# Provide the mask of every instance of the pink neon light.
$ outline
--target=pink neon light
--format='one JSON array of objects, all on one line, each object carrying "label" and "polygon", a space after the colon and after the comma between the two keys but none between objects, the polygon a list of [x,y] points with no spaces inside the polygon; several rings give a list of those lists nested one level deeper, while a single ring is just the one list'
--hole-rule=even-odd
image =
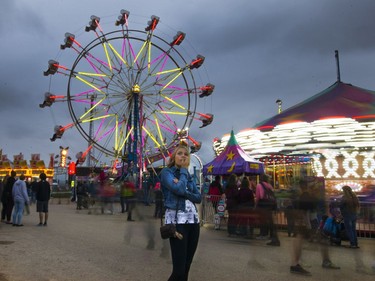
[{"label": "pink neon light", "polygon": [[[135,53],[129,40],[129,37],[128,40],[127,39],[129,46],[130,50],[133,57],[135,60],[136,56]],[[137,67],[139,68],[140,67],[138,63],[138,61],[136,61]]]},{"label": "pink neon light", "polygon": [[99,23],[99,21],[95,20],[95,22],[97,25],[97,26],[102,33],[103,33],[103,31]]},{"label": "pink neon light", "polygon": [[[104,121],[104,117],[100,122],[100,124],[95,134],[95,139],[98,135],[99,133],[100,132],[105,120]],[[108,110],[110,109],[107,109],[105,113],[108,114]]]},{"label": "pink neon light", "polygon": [[[170,56],[165,56],[164,61],[159,70],[159,72],[162,72],[164,69],[166,64],[169,57]],[[157,78],[161,76],[159,75],[161,74],[157,75],[156,80],[156,81],[159,79]]]}]

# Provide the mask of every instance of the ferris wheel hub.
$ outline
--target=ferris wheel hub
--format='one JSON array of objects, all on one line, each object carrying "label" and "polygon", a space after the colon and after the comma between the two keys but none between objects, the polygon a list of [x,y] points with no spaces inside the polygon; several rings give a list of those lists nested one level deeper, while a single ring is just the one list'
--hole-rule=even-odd
[{"label": "ferris wheel hub", "polygon": [[139,92],[140,94],[141,89],[139,85],[137,84],[135,84],[132,88],[132,93],[138,94]]}]

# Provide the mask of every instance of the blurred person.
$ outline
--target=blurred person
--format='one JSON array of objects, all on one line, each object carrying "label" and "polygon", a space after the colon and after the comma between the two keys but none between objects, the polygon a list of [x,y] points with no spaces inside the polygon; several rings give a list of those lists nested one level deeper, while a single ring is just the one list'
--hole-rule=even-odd
[{"label": "blurred person", "polygon": [[157,218],[162,218],[164,213],[163,206],[163,193],[162,193],[160,181],[157,181],[154,188],[155,202],[155,206],[154,217]]},{"label": "blurred person", "polygon": [[[128,214],[127,217],[127,221],[135,221],[132,217],[132,213],[135,207],[136,201],[136,190],[133,177],[129,174],[125,179],[123,184],[121,188],[122,188],[123,204],[125,204],[126,206],[125,212],[129,213]],[[124,207],[122,204],[122,210]]]},{"label": "blurred person", "polygon": [[2,198],[2,196],[4,185],[4,179],[1,179],[0,182],[0,198]]},{"label": "blurred person", "polygon": [[346,233],[350,243],[350,248],[355,248],[353,249],[359,248],[358,243],[356,227],[357,215],[359,211],[360,206],[359,201],[356,195],[352,190],[350,186],[346,185],[342,187],[343,195],[341,199],[339,204],[340,210],[344,220],[344,224]]},{"label": "blurred person", "polygon": [[[294,274],[299,274],[307,276],[311,276],[311,273],[303,268],[300,263],[301,258],[302,254],[302,249],[303,239],[309,236],[311,227],[310,215],[309,214],[310,210],[313,209],[316,203],[308,188],[308,182],[304,179],[300,181],[300,186],[301,192],[299,197],[296,201],[295,217],[296,223],[296,237],[293,241],[292,250],[292,257],[291,261],[290,272]],[[324,236],[320,236],[320,250],[322,258],[322,267],[326,269],[339,269],[341,268],[332,263],[329,255],[328,242]]]},{"label": "blurred person", "polygon": [[288,237],[294,236],[292,237],[295,237],[296,236],[295,231],[295,222],[294,207],[293,200],[288,198],[284,200],[284,213],[287,223],[287,229]]},{"label": "blurred person", "polygon": [[13,201],[14,199],[13,219],[12,217],[13,226],[19,226],[17,227],[23,226],[22,221],[23,213],[25,205],[29,205],[29,197],[27,192],[27,188],[25,180],[25,175],[21,174],[18,180],[14,183],[12,191]]},{"label": "blurred person", "polygon": [[227,226],[228,236],[236,235],[237,233],[238,219],[238,201],[237,203],[238,196],[238,192],[237,177],[235,174],[231,174],[228,179],[226,186],[225,192],[226,208],[228,212],[228,217]]},{"label": "blurred person", "polygon": [[202,195],[207,195],[209,191],[209,187],[211,183],[209,178],[207,177],[205,177],[203,182],[203,186],[201,190]]},{"label": "blurred person", "polygon": [[268,200],[267,196],[266,196],[269,192],[273,194],[273,187],[269,182],[268,175],[264,174],[260,176],[260,182],[257,184],[256,189],[255,208],[258,212],[260,217],[260,234],[258,239],[267,239],[268,234],[269,234],[271,241],[267,243],[267,245],[274,246],[280,246],[280,241],[278,237],[277,229],[277,225],[274,221],[273,214],[273,206],[270,206]]},{"label": "blurred person", "polygon": [[154,184],[153,181],[152,177],[148,175],[145,180],[144,183],[144,185],[142,186],[144,194],[144,205],[147,206],[151,206],[150,202],[151,192],[150,192],[152,189]]},{"label": "blurred person", "polygon": [[208,194],[210,197],[209,201],[211,201],[214,211],[215,214],[217,211],[217,206],[222,194],[223,194],[222,186],[220,182],[220,176],[218,175],[216,175],[214,180],[209,186]]},{"label": "blurred person", "polygon": [[9,175],[7,175],[2,179],[1,184],[1,197],[0,195],[2,205],[1,216],[1,222],[6,222],[5,217],[6,219],[6,201],[5,188],[6,182],[9,177]]},{"label": "blurred person", "polygon": [[77,205],[76,209],[79,210],[80,210],[83,208],[88,208],[88,186],[86,182],[78,182],[77,185],[76,189],[77,191]]},{"label": "blurred person", "polygon": [[120,199],[121,213],[125,213],[128,206],[126,204],[126,191],[124,182],[123,182],[120,187]]},{"label": "blurred person", "polygon": [[4,198],[3,209],[5,206],[4,214],[4,218],[2,212],[2,220],[5,220],[6,217],[6,224],[12,224],[11,220],[12,212],[14,204],[12,193],[13,186],[16,181],[16,172],[12,170],[10,176],[6,181],[3,193]]},{"label": "blurred person", "polygon": [[39,214],[39,222],[38,226],[47,226],[49,208],[49,203],[51,191],[51,188],[49,182],[47,181],[47,177],[45,173],[41,173],[39,176],[40,181],[38,183],[36,191],[36,197],[37,203],[36,210]]},{"label": "blurred person", "polygon": [[36,201],[36,196],[38,183],[37,178],[34,178],[31,184],[31,192],[30,205],[35,203]]},{"label": "blurred person", "polygon": [[116,192],[114,187],[111,182],[109,178],[106,176],[104,180],[101,180],[100,184],[100,188],[101,208],[101,212],[103,215],[106,209],[112,214],[114,213],[114,208],[113,203]]},{"label": "blurred person", "polygon": [[184,144],[180,144],[175,149],[169,159],[168,165],[161,172],[160,176],[165,208],[165,224],[176,224],[176,229],[182,236],[178,236],[169,238],[171,253],[172,257],[173,269],[168,281],[187,281],[190,269],[198,244],[200,233],[199,215],[195,203],[201,203],[201,195],[200,191],[197,187],[195,182],[189,173],[188,168],[190,164],[190,155],[189,148]]},{"label": "blurred person", "polygon": [[254,194],[251,188],[251,183],[246,175],[241,181],[240,187],[238,193],[238,200],[237,198],[238,206],[238,213],[239,215],[238,220],[239,234],[248,238],[252,238],[253,234],[253,228],[250,224],[250,217],[254,208]]}]

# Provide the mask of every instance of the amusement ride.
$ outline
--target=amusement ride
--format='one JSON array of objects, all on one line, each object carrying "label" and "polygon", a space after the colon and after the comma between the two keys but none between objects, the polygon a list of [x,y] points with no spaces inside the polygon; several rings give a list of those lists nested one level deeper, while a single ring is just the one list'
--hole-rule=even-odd
[{"label": "amusement ride", "polygon": [[214,116],[210,113],[200,113],[196,111],[199,98],[209,97],[214,89],[214,84],[196,85],[194,74],[204,63],[206,57],[199,55],[189,60],[179,48],[187,35],[179,30],[173,38],[166,39],[156,33],[160,18],[153,15],[143,30],[130,28],[129,11],[122,10],[114,24],[116,30],[105,32],[100,17],[93,15],[84,30],[95,37],[86,44],[79,42],[74,34],[66,32],[64,42],[60,46],[61,51],[74,53],[70,57],[71,63],[66,64],[54,59],[49,60],[44,76],[59,76],[66,80],[66,94],[53,93],[50,88],[45,94],[41,108],[50,107],[58,102],[67,103],[72,122],[55,126],[51,142],[62,138],[66,130],[76,128],[88,144],[87,150],[77,154],[77,164],[83,164],[86,160],[90,167],[90,154],[94,149],[113,159],[113,167],[120,164],[127,172],[134,173],[140,178],[147,165],[168,157],[178,143],[184,140],[194,153],[201,147],[201,143],[193,138],[189,133],[189,129],[194,121],[202,122],[200,128],[210,125]]}]

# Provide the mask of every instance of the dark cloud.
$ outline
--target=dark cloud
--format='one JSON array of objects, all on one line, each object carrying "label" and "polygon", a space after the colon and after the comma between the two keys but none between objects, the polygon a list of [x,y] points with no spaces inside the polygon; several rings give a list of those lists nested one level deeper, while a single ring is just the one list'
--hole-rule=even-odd
[{"label": "dark cloud", "polygon": [[74,154],[80,150],[84,150],[87,144],[76,130],[66,131],[63,139],[53,143],[49,142],[54,126],[72,122],[66,105],[40,109],[38,105],[42,102],[45,92],[51,90],[62,94],[66,89],[66,82],[43,76],[42,72],[47,69],[49,59],[57,59],[64,63],[72,61],[74,57],[67,58],[66,52],[60,51],[58,46],[63,42],[65,32],[72,32],[79,38],[84,37],[84,28],[92,14],[100,16],[105,27],[110,30],[121,9],[129,9],[131,26],[142,30],[152,14],[162,18],[157,33],[168,41],[179,30],[187,33],[187,39],[178,49],[187,57],[195,57],[196,53],[206,56],[205,65],[196,72],[196,82],[200,85],[209,82],[215,84],[215,91],[209,99],[199,99],[197,111],[214,114],[214,122],[208,127],[199,129],[199,122],[193,124],[191,134],[204,145],[199,153],[207,163],[213,155],[211,146],[213,137],[221,137],[232,129],[236,132],[253,126],[257,123],[276,114],[277,108],[276,99],[282,99],[285,109],[325,89],[336,81],[336,66],[334,50],[340,50],[341,77],[343,81],[368,89],[375,89],[374,72],[375,58],[373,29],[375,22],[372,12],[375,7],[375,1],[369,0],[318,0],[314,1],[274,0],[199,1],[165,0],[156,1],[136,0],[132,1],[112,0],[103,1],[49,0],[4,0],[0,12],[0,36],[3,40],[1,56],[0,73],[1,120],[11,120],[2,127],[7,133],[1,138],[0,147],[10,155],[22,151],[26,155],[38,152],[46,159],[49,153],[57,153],[59,145],[70,146]]}]

